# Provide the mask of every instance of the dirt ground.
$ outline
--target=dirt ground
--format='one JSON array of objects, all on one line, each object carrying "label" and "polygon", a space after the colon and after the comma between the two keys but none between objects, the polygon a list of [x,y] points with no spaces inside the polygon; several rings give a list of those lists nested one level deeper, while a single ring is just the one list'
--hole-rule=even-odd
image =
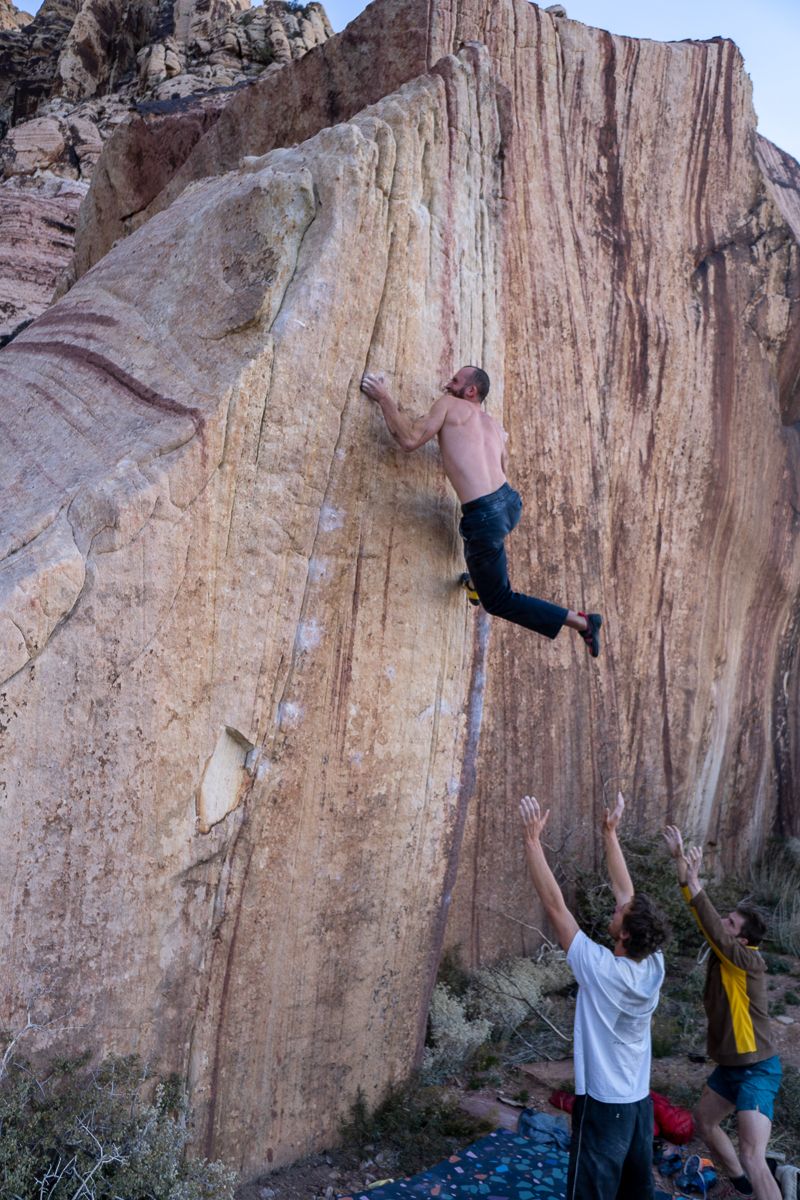
[{"label": "dirt ground", "polygon": [[336,1197],[354,1194],[363,1191],[372,1184],[394,1177],[386,1173],[386,1166],[382,1171],[381,1156],[379,1152],[355,1168],[337,1165],[338,1156],[334,1153],[311,1156],[303,1161],[241,1186],[236,1193],[237,1200],[332,1200]]},{"label": "dirt ground", "polygon": [[[341,1152],[334,1149],[241,1185],[237,1192],[237,1200],[331,1200],[363,1191],[380,1181],[392,1178],[392,1155],[376,1144],[358,1164],[350,1163]],[[521,1106],[504,1102],[500,1097],[511,1099],[526,1091],[528,1107],[552,1113],[557,1111],[549,1105],[549,1095],[557,1088],[572,1089],[572,1059],[527,1064],[505,1070],[501,1083],[476,1090],[459,1089],[461,1104],[471,1114],[488,1120],[496,1127],[515,1129]],[[784,996],[800,993],[800,970],[795,963],[792,973],[771,975],[769,982],[771,1007],[779,1011],[772,1025],[782,1063],[800,1068],[800,1007],[784,1002]],[[652,1087],[677,1103],[690,1104],[699,1093],[714,1064],[690,1062],[684,1047],[679,1055],[653,1059]],[[738,1193],[721,1178],[711,1193],[715,1200],[732,1200]],[[674,1196],[678,1191],[672,1180],[662,1178],[655,1172],[657,1187]],[[686,1153],[708,1154],[701,1141],[693,1141],[684,1148]]]}]

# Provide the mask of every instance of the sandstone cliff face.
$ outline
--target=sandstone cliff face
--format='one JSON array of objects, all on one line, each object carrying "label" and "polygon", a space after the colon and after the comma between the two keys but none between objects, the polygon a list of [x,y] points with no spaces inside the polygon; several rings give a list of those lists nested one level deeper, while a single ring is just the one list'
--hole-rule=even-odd
[{"label": "sandstone cliff face", "polygon": [[[105,144],[77,244],[84,274],[68,295],[1,352],[6,489],[0,582],[4,814],[2,885],[9,914],[2,1007],[11,1022],[25,987],[43,975],[73,1012],[71,1038],[150,1056],[190,1075],[202,1150],[260,1168],[329,1141],[359,1084],[373,1100],[420,1050],[428,997],[443,939],[464,944],[474,962],[531,945],[519,922],[537,923],[516,833],[518,794],[532,789],[553,805],[553,841],[590,860],[597,812],[618,785],[628,792],[633,828],[679,819],[728,864],[745,859],[772,828],[798,833],[798,414],[800,354],[797,164],[756,138],[748,82],[731,43],[639,44],[545,14],[521,0],[428,5],[390,0],[372,6],[343,34],[237,95],[160,167],[158,192],[122,198],[137,131],[127,128]],[[512,476],[528,507],[509,547],[515,586],[606,614],[606,651],[596,664],[567,633],[553,645],[475,613],[451,584],[461,568],[456,506],[431,448],[404,458],[357,387],[363,369],[386,367],[398,396],[423,408],[456,365],[478,360],[493,377],[491,404],[510,432]],[[156,139],[169,145],[182,128],[177,116]]]},{"label": "sandstone cliff face", "polygon": [[[63,292],[75,276],[70,264],[74,241],[76,197],[85,193],[104,143],[120,124],[131,122],[124,175],[115,170],[116,153],[113,149],[103,163],[103,176],[110,172],[116,183],[115,199],[130,214],[149,204],[182,164],[198,137],[208,129],[239,86],[298,58],[328,38],[332,31],[322,7],[314,2],[298,12],[275,0],[251,10],[248,0],[224,0],[211,4],[197,0],[176,0],[174,5],[143,0],[139,4],[121,6],[112,0],[47,0],[24,33],[0,11],[0,167],[11,192],[0,186],[0,338],[7,340],[48,307],[56,290]],[[60,237],[27,237],[57,218]],[[17,288],[16,268],[27,259],[30,263],[22,290]],[[21,221],[16,193],[23,189],[28,212]],[[77,182],[79,187],[62,185],[64,179]]]},{"label": "sandstone cliff face", "polygon": [[[174,4],[144,0],[121,6],[110,0],[46,0],[30,23],[0,25],[0,131],[40,114],[43,106],[57,96],[72,104],[118,92],[126,99],[136,99],[145,91],[183,74],[193,79],[193,90],[227,86],[246,77],[256,77],[267,64],[295,60],[330,37],[332,30],[321,5],[314,2],[297,11],[276,0],[252,10],[248,0],[175,0]],[[186,80],[177,84],[177,94],[187,94]],[[169,99],[174,93],[155,94],[157,99]],[[130,86],[137,75],[141,76],[138,89]]]},{"label": "sandstone cliff face", "polygon": [[19,9],[8,0],[0,0],[0,31],[7,30],[15,30],[29,24],[32,19],[31,15],[23,10]]},{"label": "sandstone cliff face", "polygon": [[47,307],[59,276],[70,264],[78,209],[86,190],[66,181],[59,181],[54,188],[33,194],[24,188],[7,184],[0,188],[0,347],[10,341],[31,318]]},{"label": "sandstone cliff face", "polygon": [[[304,144],[196,187],[119,248],[3,353],[3,434],[8,443],[2,639],[4,743],[16,766],[4,780],[10,811],[25,812],[4,848],[5,883],[36,890],[37,902],[17,910],[3,1010],[19,1001],[18,982],[46,970],[73,1006],[73,1037],[89,1040],[100,1025],[108,1045],[164,1056],[190,1075],[203,1124],[203,1149],[255,1164],[291,1158],[329,1133],[359,1082],[374,1096],[388,1076],[404,1074],[424,1024],[431,951],[458,804],[472,661],[472,623],[451,580],[459,567],[455,512],[432,450],[406,463],[357,389],[365,365],[393,363],[398,384],[431,396],[453,360],[499,352],[496,318],[500,132],[486,55],[466,50],[379,107]],[[401,353],[406,343],[427,348],[414,364]],[[466,305],[459,278],[471,281]]]},{"label": "sandstone cliff face", "polygon": [[566,643],[554,654],[507,626],[493,629],[476,806],[472,808],[449,938],[464,945],[473,961],[530,946],[536,937],[516,923],[530,912],[530,899],[514,828],[516,797],[532,789],[553,805],[552,842],[581,861],[591,860],[600,811],[619,786],[628,793],[630,828],[650,832],[666,819],[678,819],[708,844],[710,860],[745,867],[777,823],[786,834],[799,828],[796,747],[797,546],[798,242],[754,153],[749,84],[731,43],[661,45],[614,37],[527,10],[528,68],[518,72],[538,134],[517,140],[509,161],[511,217],[504,261],[514,263],[515,302],[506,325],[506,399],[514,472],[531,512],[513,542],[512,577],[578,607],[601,607],[606,615],[606,660],[599,671],[586,672],[578,645]]}]

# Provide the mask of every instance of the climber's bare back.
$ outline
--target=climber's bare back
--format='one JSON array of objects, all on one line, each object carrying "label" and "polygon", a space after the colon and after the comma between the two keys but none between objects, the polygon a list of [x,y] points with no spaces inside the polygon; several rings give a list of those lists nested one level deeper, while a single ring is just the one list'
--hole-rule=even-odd
[{"label": "climber's bare back", "polygon": [[504,457],[506,434],[496,420],[483,411],[478,403],[451,394],[443,398],[447,406],[445,419],[438,433],[438,438],[444,469],[462,504],[495,491],[505,482]]}]

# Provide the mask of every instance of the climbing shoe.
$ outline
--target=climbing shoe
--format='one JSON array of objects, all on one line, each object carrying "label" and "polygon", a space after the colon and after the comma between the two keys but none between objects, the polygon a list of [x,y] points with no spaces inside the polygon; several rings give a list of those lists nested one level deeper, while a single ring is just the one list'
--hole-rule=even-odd
[{"label": "climbing shoe", "polygon": [[602,625],[602,616],[597,613],[590,613],[580,612],[577,614],[587,620],[588,628],[580,633],[589,650],[591,657],[595,658],[599,656],[600,650],[600,629]]},{"label": "climbing shoe", "polygon": [[473,585],[468,572],[463,572],[459,578],[459,583],[465,590],[470,604],[474,606],[479,606],[480,602],[478,594]]}]

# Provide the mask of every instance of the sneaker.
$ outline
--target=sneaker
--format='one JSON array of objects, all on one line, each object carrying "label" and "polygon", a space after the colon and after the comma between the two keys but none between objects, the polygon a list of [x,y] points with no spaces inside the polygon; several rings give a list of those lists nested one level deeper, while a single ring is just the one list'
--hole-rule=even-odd
[{"label": "sneaker", "polygon": [[479,607],[480,601],[478,594],[473,585],[468,572],[463,572],[459,578],[459,584],[466,590],[468,599],[471,605]]},{"label": "sneaker", "polygon": [[580,633],[589,650],[591,657],[595,658],[599,656],[600,650],[600,629],[602,625],[602,616],[598,613],[591,613],[579,612],[578,615],[582,617],[588,622],[588,628]]}]

